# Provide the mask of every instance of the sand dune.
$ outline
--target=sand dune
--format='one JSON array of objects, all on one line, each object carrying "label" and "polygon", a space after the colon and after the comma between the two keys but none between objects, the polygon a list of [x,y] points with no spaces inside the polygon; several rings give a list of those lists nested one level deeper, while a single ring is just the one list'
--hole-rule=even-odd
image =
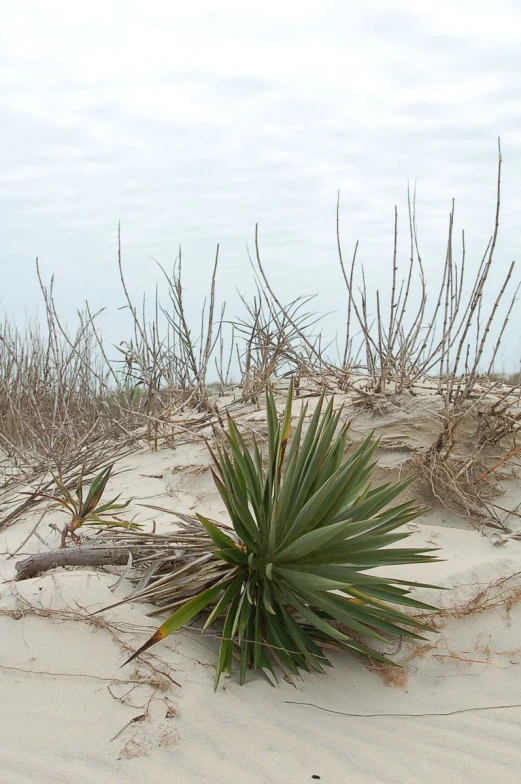
[{"label": "sand dune", "polygon": [[[413,543],[439,547],[445,560],[436,564],[388,570],[399,577],[444,585],[445,591],[425,592],[424,598],[441,609],[431,620],[439,631],[420,644],[392,642],[389,649],[405,669],[371,666],[345,654],[332,652],[333,667],[327,677],[307,673],[295,688],[283,680],[276,689],[260,676],[241,687],[233,676],[213,692],[216,638],[185,629],[154,648],[147,659],[120,669],[121,662],[157,627],[156,619],[145,616],[149,605],[130,603],[90,618],[89,613],[131,593],[131,584],[125,580],[112,592],[117,574],[94,569],[57,569],[27,581],[11,582],[17,558],[58,544],[58,534],[47,525],[62,518],[50,513],[29,540],[14,558],[8,557],[31,532],[41,512],[30,514],[0,534],[0,681],[0,781],[4,784],[175,782],[182,784],[300,784],[319,780],[325,784],[489,784],[519,782],[521,775],[521,603],[521,542],[508,536],[484,535],[448,509],[439,508],[411,525]],[[141,451],[121,462],[128,470],[111,478],[111,490],[134,496],[136,501],[167,506],[184,512],[203,511],[223,520],[224,510],[208,473],[205,446],[195,442],[154,453]],[[379,413],[359,412],[352,427],[355,435],[377,425],[384,437],[380,450],[380,472],[398,475],[405,458],[429,438],[429,417],[421,418],[413,400],[410,407]],[[154,513],[157,526],[172,525],[168,514]],[[252,424],[262,430],[264,418],[252,410]],[[506,490],[521,499],[521,490],[513,480]],[[139,519],[150,519],[150,510],[139,509]]]}]

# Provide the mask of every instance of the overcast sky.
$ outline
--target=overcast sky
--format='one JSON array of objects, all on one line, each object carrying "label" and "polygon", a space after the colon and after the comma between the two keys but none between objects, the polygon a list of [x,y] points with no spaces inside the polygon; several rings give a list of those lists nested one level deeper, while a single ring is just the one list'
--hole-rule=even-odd
[{"label": "overcast sky", "polygon": [[[401,260],[407,264],[407,182],[416,183],[420,241],[429,282],[443,262],[450,200],[456,198],[456,235],[465,228],[469,267],[476,268],[493,228],[498,139],[501,135],[504,162],[503,213],[493,286],[500,287],[500,276],[519,254],[521,190],[521,4],[514,2],[384,0],[359,3],[316,1],[173,0],[64,2],[57,0],[0,0],[0,297],[2,309],[19,315],[35,309],[39,298],[33,262],[38,255],[45,279],[54,272],[59,310],[69,319],[87,297],[94,307],[111,306],[103,322],[109,340],[117,340],[117,307],[124,304],[117,277],[117,223],[121,219],[125,265],[132,293],[151,292],[158,273],[151,256],[170,267],[182,245],[189,307],[194,314],[205,291],[218,241],[222,252],[218,292],[238,312],[237,287],[248,294],[253,287],[246,249],[258,221],[264,264],[281,299],[318,291],[317,308],[337,313],[330,324],[342,331],[345,296],[336,255],[335,218],[337,191],[341,192],[342,236],[347,257],[359,239],[359,258],[366,266],[369,287],[384,286],[392,255],[394,204],[400,210]],[[502,361],[517,363],[521,350],[517,317],[508,332]]]}]

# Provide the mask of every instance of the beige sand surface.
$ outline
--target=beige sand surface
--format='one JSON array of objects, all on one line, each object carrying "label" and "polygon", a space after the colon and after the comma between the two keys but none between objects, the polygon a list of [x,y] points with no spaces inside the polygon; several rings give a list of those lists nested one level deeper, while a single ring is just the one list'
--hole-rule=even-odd
[{"label": "beige sand surface", "polygon": [[[422,644],[393,643],[396,658],[404,663],[405,671],[379,670],[345,654],[332,653],[334,666],[327,677],[306,674],[296,688],[282,680],[276,689],[260,676],[241,687],[233,676],[213,692],[216,638],[188,630],[170,637],[145,656],[154,669],[138,661],[120,670],[121,662],[157,627],[157,619],[146,617],[147,604],[127,604],[90,619],[88,613],[131,593],[127,580],[111,591],[118,574],[94,569],[56,569],[32,580],[11,583],[16,559],[58,544],[58,535],[47,523],[63,519],[51,512],[37,528],[43,542],[33,535],[14,559],[9,556],[29,534],[41,514],[39,510],[0,533],[0,647],[0,784],[90,784],[175,782],[179,784],[302,784],[319,780],[324,784],[506,784],[521,781],[521,602],[521,542],[510,537],[484,536],[450,511],[441,508],[412,524],[413,544],[428,543],[440,548],[445,561],[432,565],[389,570],[393,575],[445,585],[448,590],[422,594],[442,610],[439,631]],[[111,489],[141,501],[193,513],[194,509],[224,520],[224,510],[212,484],[204,444],[194,442],[153,453],[141,451],[121,462],[129,470],[111,478]],[[384,437],[379,472],[397,475],[406,456],[428,441],[435,403],[428,398],[382,412],[358,412],[352,428],[356,436],[376,426]],[[173,524],[170,516],[139,509],[139,519],[154,518],[160,527]],[[504,490],[521,502],[521,489],[515,480]],[[263,414],[251,411],[251,425],[263,429]],[[474,613],[461,611],[475,599]]]}]

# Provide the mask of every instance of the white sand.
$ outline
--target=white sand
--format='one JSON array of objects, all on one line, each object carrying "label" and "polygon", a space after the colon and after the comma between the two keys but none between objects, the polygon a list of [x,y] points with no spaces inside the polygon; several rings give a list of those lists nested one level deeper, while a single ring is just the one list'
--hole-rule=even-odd
[{"label": "white sand", "polygon": [[[521,604],[512,601],[521,585],[521,542],[507,537],[485,537],[447,510],[439,510],[411,525],[414,545],[440,546],[444,563],[388,570],[392,575],[446,585],[447,591],[423,593],[422,597],[446,610],[438,635],[429,635],[429,643],[402,646],[395,655],[407,669],[378,671],[345,654],[333,653],[334,666],[327,677],[306,673],[296,689],[284,681],[275,689],[260,675],[241,687],[233,676],[213,692],[216,639],[184,630],[152,649],[149,662],[179,682],[180,688],[141,662],[118,668],[128,655],[125,645],[135,647],[145,640],[159,621],[146,617],[147,604],[124,605],[90,620],[86,614],[130,593],[129,582],[110,590],[118,577],[96,569],[58,569],[29,581],[10,583],[16,559],[45,548],[34,535],[15,558],[8,557],[32,529],[40,513],[28,516],[0,534],[0,627],[0,784],[100,784],[118,782],[197,784],[299,784],[319,780],[324,784],[507,784],[521,781],[521,707],[507,707],[521,702]],[[152,454],[143,452],[123,461],[131,470],[112,478],[110,488],[140,500],[188,512],[205,511],[223,520],[223,506],[212,485],[204,446],[190,444]],[[397,469],[402,458],[429,440],[431,420],[406,407],[379,415],[361,413],[354,424],[356,433],[378,425],[391,451],[380,450],[382,470]],[[58,534],[46,525],[63,518],[51,513],[37,529],[49,546],[58,546]],[[479,595],[490,609],[458,617],[451,609],[463,606]],[[507,492],[521,501],[521,488],[513,482]],[[153,515],[160,525],[168,525],[171,518],[159,513]],[[254,427],[263,427],[263,418],[255,413]],[[148,519],[152,513],[141,508],[139,518]]]}]

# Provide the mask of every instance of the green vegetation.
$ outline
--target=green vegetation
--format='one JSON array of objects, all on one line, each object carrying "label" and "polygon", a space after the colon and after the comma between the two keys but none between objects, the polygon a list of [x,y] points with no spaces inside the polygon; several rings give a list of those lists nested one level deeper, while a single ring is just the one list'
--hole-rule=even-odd
[{"label": "green vegetation", "polygon": [[292,393],[290,388],[283,417],[279,420],[273,395],[267,395],[268,437],[267,466],[256,439],[250,451],[232,418],[228,419],[227,448],[211,452],[215,466],[214,479],[229,514],[233,529],[229,534],[201,515],[197,516],[213,542],[215,557],[229,566],[226,572],[183,604],[128,661],[178,629],[203,610],[214,604],[205,624],[205,628],[224,615],[215,686],[223,673],[231,673],[234,645],[238,647],[241,684],[249,668],[274,675],[273,664],[278,664],[288,677],[313,668],[321,672],[328,663],[321,644],[326,641],[386,663],[386,658],[361,640],[384,642],[387,633],[419,638],[415,630],[426,628],[394,605],[425,609],[429,606],[412,599],[404,581],[370,575],[365,572],[380,566],[429,562],[434,559],[429,550],[389,547],[409,536],[409,531],[394,532],[420,513],[411,501],[389,507],[409,482],[371,488],[372,459],[376,446],[368,436],[346,462],[344,458],[348,425],[340,426],[341,408],[335,412],[332,399],[325,407],[323,394],[304,435],[305,406],[290,441]]},{"label": "green vegetation", "polygon": [[75,530],[84,525],[92,525],[138,527],[137,525],[113,519],[117,513],[128,507],[132,500],[117,504],[118,496],[106,503],[100,504],[101,499],[104,492],[114,464],[111,464],[94,478],[85,500],[83,496],[84,470],[81,470],[76,485],[75,498],[61,480],[53,474],[53,478],[57,488],[57,493],[49,493],[42,491],[25,492],[28,496],[45,498],[54,502],[70,513],[71,517],[62,532],[61,546],[65,547],[68,533],[74,542],[79,540]]}]

